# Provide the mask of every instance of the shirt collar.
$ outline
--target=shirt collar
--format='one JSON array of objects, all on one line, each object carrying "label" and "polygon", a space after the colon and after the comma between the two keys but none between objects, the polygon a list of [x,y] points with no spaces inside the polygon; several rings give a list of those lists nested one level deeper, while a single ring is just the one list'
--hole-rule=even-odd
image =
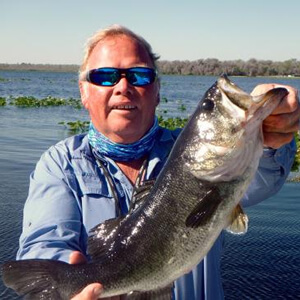
[{"label": "shirt collar", "polygon": [[[161,127],[159,127],[159,131],[157,135],[157,139],[150,153],[148,166],[147,173],[147,178],[149,178],[156,166],[161,162],[165,162],[173,146],[175,141],[181,130],[182,129],[177,129],[172,131]],[[95,158],[90,147],[87,134],[80,134],[74,140],[72,156],[73,159],[81,159],[84,157],[90,161],[95,161]],[[105,158],[104,162],[108,162]]]}]

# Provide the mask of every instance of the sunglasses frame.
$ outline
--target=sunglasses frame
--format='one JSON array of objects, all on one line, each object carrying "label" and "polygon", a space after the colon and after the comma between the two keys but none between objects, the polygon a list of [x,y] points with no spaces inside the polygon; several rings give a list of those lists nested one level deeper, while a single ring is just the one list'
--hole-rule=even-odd
[{"label": "sunglasses frame", "polygon": [[[121,78],[125,77],[129,84],[134,86],[141,87],[146,86],[152,84],[156,80],[157,76],[157,72],[155,69],[147,67],[139,67],[123,68],[103,67],[101,68],[93,69],[85,72],[82,74],[81,79],[89,82],[92,84],[99,86],[109,87],[117,85]],[[137,84],[132,81],[131,76],[135,73],[147,74],[149,81],[144,84]],[[104,78],[102,79],[102,84],[92,79],[93,76],[97,76],[97,74],[103,74],[103,77],[110,76],[116,76],[115,81],[110,84],[103,84],[103,82],[110,82]]]}]

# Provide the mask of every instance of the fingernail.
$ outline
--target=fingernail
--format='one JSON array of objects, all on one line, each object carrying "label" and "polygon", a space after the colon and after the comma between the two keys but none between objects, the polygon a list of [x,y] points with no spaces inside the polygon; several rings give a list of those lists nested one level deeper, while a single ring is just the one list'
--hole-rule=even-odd
[{"label": "fingernail", "polygon": [[94,295],[98,297],[99,296],[100,296],[103,291],[103,287],[99,285],[100,286],[95,287],[93,290]]}]

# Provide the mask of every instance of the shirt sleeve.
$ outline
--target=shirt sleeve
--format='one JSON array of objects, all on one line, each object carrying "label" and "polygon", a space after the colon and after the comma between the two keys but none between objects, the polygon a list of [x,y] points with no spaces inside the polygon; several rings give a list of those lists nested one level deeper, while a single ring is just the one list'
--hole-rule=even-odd
[{"label": "shirt sleeve", "polygon": [[17,255],[17,259],[46,258],[56,259],[68,262],[70,253],[75,250],[85,252],[80,245],[83,245],[81,238],[82,223],[81,218],[81,209],[79,201],[72,189],[72,177],[70,173],[68,177],[67,162],[67,155],[64,155],[54,147],[53,147],[43,154],[30,178],[29,194],[24,207],[23,228],[19,243],[19,249]]},{"label": "shirt sleeve", "polygon": [[270,197],[275,194],[280,190],[284,183],[290,171],[294,161],[296,150],[296,144],[294,139],[291,143],[287,144],[276,150],[274,149],[265,149],[262,157],[260,160],[259,166],[254,178],[249,187],[247,191],[241,201],[243,207],[254,205]]}]

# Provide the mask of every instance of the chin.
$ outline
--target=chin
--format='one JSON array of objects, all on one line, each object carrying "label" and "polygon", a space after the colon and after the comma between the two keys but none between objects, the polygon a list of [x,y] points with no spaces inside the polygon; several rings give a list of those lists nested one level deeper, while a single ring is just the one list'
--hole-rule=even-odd
[{"label": "chin", "polygon": [[133,143],[137,141],[142,137],[144,136],[144,133],[140,132],[137,131],[136,128],[132,130],[125,130],[117,132],[115,132],[113,139],[115,142],[124,144],[128,144]]}]

